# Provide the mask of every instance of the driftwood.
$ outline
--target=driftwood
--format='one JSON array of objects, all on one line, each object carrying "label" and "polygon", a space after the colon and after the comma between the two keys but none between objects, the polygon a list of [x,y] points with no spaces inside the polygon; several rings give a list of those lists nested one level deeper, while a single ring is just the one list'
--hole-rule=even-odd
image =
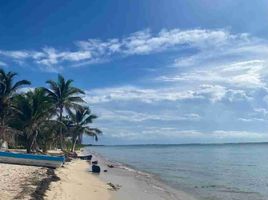
[{"label": "driftwood", "polygon": [[97,159],[96,161],[92,161],[92,164],[98,164],[98,163]]},{"label": "driftwood", "polygon": [[110,190],[115,191],[119,190],[122,186],[118,185],[119,184],[116,185],[110,182],[106,184],[110,186]]}]

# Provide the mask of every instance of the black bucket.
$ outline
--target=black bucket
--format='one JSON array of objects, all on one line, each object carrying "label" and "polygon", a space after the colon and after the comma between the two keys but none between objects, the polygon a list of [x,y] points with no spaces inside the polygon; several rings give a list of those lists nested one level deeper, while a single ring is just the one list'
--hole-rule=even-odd
[{"label": "black bucket", "polygon": [[92,165],[92,172],[95,173],[100,173],[101,169],[100,166],[96,165]]}]

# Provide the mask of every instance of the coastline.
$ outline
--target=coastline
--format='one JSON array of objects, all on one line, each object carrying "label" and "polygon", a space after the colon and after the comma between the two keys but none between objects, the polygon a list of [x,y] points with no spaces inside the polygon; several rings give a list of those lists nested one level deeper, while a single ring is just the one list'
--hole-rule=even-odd
[{"label": "coastline", "polygon": [[[70,162],[65,163],[64,167],[53,169],[39,167],[19,165],[5,164],[0,163],[0,200],[23,199],[41,200],[45,199],[50,200],[55,200],[88,199],[89,196],[101,200],[137,200],[141,199],[152,200],[185,200],[208,199],[241,199],[254,199],[262,200],[266,199],[265,190],[262,193],[250,186],[249,189],[238,187],[233,187],[226,184],[217,184],[205,182],[208,179],[202,179],[202,185],[195,182],[193,186],[196,190],[203,191],[203,193],[195,193],[195,190],[183,190],[184,182],[174,186],[165,181],[166,175],[170,176],[170,174],[176,178],[174,170],[166,174],[164,172],[165,167],[161,167],[163,157],[159,159],[159,162],[151,162],[142,149],[141,157],[136,157],[136,163],[129,161],[134,167],[130,165],[124,164],[124,160],[128,161],[128,158],[124,156],[117,151],[113,151],[105,156],[98,151],[90,148],[85,148],[81,150],[80,155],[93,155],[92,161],[98,160],[101,170],[101,174],[91,174],[91,164],[87,161],[78,159],[74,159]],[[252,160],[242,163],[239,160],[231,165],[237,169],[251,170],[258,169],[263,170],[264,165],[259,165]],[[164,174],[154,173],[154,169],[158,169]],[[256,150],[261,153],[267,147],[261,147],[262,151]],[[228,164],[222,169],[230,169]],[[257,184],[261,187],[265,180]],[[134,154],[125,153],[128,155],[134,156]],[[189,167],[191,173],[194,171]],[[251,152],[251,148],[246,150]],[[225,170],[218,171],[221,173]],[[243,149],[242,153],[246,153]],[[262,158],[266,158],[264,154]],[[226,177],[230,177],[227,173]]]},{"label": "coastline", "polygon": [[21,165],[0,163],[0,200],[11,200],[13,199],[30,200],[87,200],[89,196],[97,200],[107,200],[111,199],[111,187],[97,177],[99,176],[89,172],[90,166],[86,160],[74,159],[70,162],[66,162],[64,166],[56,169],[54,169],[43,167]]},{"label": "coastline", "polygon": [[[86,160],[74,159],[70,162],[65,163],[63,167],[55,169],[51,169],[38,167],[4,164],[0,164],[0,189],[1,195],[0,199],[18,199],[49,200],[86,200],[89,196],[93,199],[100,200],[137,200],[141,199],[152,200],[196,200],[195,198],[185,192],[176,190],[170,187],[158,180],[150,174],[135,170],[122,164],[110,161],[104,157],[94,152],[89,152],[88,149],[82,149],[82,155],[93,154],[93,161],[97,159],[101,169],[101,174],[94,174],[90,172],[91,166]],[[112,164],[112,168],[107,166]]]},{"label": "coastline", "polygon": [[[139,171],[127,166],[117,162],[111,161],[99,154],[90,150],[86,149],[84,151],[88,153],[93,155],[93,160],[98,160],[98,163],[103,170],[107,170],[107,172],[103,172],[98,176],[101,180],[107,183],[111,183],[119,188],[117,191],[112,192],[111,200],[126,200],[124,199],[133,200],[143,199],[150,200],[167,200],[165,199],[174,200],[197,200],[189,194],[179,190],[173,188],[158,180],[151,174]],[[114,166],[113,168],[109,168],[108,165]]]}]

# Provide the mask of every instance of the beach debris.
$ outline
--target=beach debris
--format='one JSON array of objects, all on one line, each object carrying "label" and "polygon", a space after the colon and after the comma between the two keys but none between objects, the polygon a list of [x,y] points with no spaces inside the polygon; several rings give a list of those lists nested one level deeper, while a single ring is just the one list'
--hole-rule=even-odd
[{"label": "beach debris", "polygon": [[65,162],[71,162],[72,160],[72,158],[68,156],[65,156]]},{"label": "beach debris", "polygon": [[114,168],[114,165],[110,164],[106,165],[110,168]]},{"label": "beach debris", "polygon": [[65,156],[72,158],[77,158],[78,156],[76,152],[69,152],[65,154],[67,155]]},{"label": "beach debris", "polygon": [[95,173],[100,173],[101,171],[100,166],[96,165],[92,165],[92,172]]},{"label": "beach debris", "polygon": [[98,161],[92,161],[93,166],[94,165],[97,165],[98,163]]},{"label": "beach debris", "polygon": [[201,186],[201,188],[213,188],[218,186],[215,185],[203,185],[205,186]]},{"label": "beach debris", "polygon": [[110,186],[109,190],[115,191],[119,190],[122,186],[118,184],[116,185],[110,182],[106,184]]},{"label": "beach debris", "polygon": [[92,155],[87,155],[85,156],[78,156],[78,158],[80,158],[82,160],[86,160],[91,161],[92,157]]}]

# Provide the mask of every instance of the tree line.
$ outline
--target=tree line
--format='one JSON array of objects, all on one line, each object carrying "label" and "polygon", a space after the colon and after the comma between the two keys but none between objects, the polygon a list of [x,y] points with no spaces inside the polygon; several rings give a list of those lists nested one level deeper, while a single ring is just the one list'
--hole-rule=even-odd
[{"label": "tree line", "polygon": [[38,87],[24,92],[21,88],[30,86],[31,82],[27,80],[16,80],[17,73],[0,69],[0,145],[5,142],[9,144],[9,146],[26,148],[28,153],[40,151],[44,153],[53,148],[59,148],[64,151],[69,150],[74,151],[77,144],[81,144],[83,133],[93,137],[97,140],[101,132],[99,129],[88,126],[98,117],[93,114],[83,98],[84,91],[78,88],[73,86],[73,80],[66,80],[62,75],[58,75],[57,80],[50,80],[46,81],[48,87]]}]

